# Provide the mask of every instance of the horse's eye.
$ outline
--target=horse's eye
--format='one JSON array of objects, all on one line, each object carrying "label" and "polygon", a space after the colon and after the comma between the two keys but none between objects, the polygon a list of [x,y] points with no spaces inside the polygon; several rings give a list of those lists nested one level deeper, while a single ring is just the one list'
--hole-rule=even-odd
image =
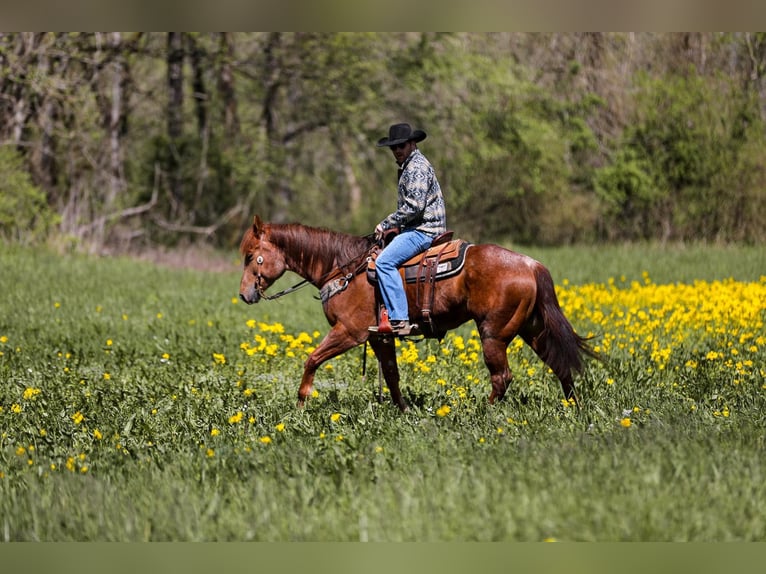
[{"label": "horse's eye", "polygon": [[261,264],[262,264],[264,260],[262,256],[259,255],[256,260],[256,263],[260,265]]}]

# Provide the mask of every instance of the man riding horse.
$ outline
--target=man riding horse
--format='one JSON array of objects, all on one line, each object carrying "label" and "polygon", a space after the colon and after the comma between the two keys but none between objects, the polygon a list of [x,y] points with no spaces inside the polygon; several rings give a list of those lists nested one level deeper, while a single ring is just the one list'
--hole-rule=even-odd
[{"label": "man riding horse", "polygon": [[427,137],[423,130],[414,130],[406,123],[390,125],[388,137],[379,140],[376,146],[389,148],[392,152],[398,167],[398,194],[397,209],[381,221],[375,228],[376,239],[380,240],[390,230],[398,229],[398,233],[376,258],[376,267],[380,291],[389,321],[382,319],[380,324],[370,328],[381,334],[390,334],[401,336],[412,334],[419,327],[409,322],[409,310],[403,282],[399,272],[400,266],[414,256],[428,249],[434,238],[447,231],[445,202],[434,168],[416,145]]}]

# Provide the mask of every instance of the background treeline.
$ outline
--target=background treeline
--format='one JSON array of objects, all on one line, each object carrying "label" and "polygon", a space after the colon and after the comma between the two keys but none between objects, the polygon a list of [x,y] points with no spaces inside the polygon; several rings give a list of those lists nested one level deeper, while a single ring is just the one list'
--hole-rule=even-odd
[{"label": "background treeline", "polygon": [[498,34],[448,33],[2,33],[0,47],[0,237],[27,242],[50,237],[74,247],[123,249],[203,238],[217,245],[235,245],[254,212],[273,221],[296,221],[364,234],[393,208],[395,171],[391,153],[374,145],[393,122],[407,121],[430,134],[421,147],[434,164],[447,197],[450,227],[468,239],[541,244],[627,240],[761,242],[766,233],[766,33],[644,33]]}]

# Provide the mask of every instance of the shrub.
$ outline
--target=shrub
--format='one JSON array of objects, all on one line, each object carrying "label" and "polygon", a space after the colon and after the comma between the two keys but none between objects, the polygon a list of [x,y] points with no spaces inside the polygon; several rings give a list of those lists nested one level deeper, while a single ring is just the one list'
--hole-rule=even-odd
[{"label": "shrub", "polygon": [[28,243],[34,243],[44,239],[51,227],[56,224],[58,217],[49,207],[44,192],[32,182],[30,175],[25,169],[21,158],[12,148],[0,147],[0,237],[6,240]]}]

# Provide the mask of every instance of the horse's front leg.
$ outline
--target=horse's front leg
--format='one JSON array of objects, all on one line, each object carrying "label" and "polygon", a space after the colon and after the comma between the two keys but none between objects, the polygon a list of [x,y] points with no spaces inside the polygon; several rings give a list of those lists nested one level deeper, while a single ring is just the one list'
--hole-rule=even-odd
[{"label": "horse's front leg", "polygon": [[393,402],[397,405],[402,412],[406,411],[408,407],[402,396],[399,385],[400,377],[397,363],[395,343],[393,337],[371,337],[369,341],[377,358]]},{"label": "horse's front leg", "polygon": [[309,356],[304,365],[304,371],[298,393],[298,406],[302,407],[310,396],[313,389],[313,383],[316,371],[323,363],[347,351],[361,342],[351,335],[339,322],[331,329],[322,341]]}]

